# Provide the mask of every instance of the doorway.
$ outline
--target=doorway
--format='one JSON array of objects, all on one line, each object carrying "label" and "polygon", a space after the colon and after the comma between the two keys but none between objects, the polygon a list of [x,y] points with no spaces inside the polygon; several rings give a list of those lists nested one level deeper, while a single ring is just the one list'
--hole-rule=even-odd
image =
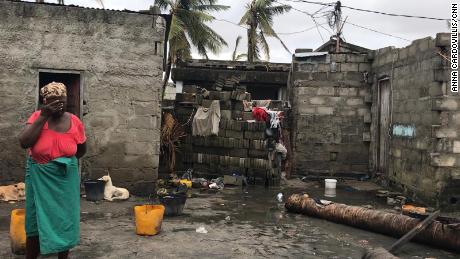
[{"label": "doorway", "polygon": [[378,86],[379,92],[379,106],[378,131],[379,129],[378,138],[378,171],[385,176],[388,172],[388,160],[390,144],[390,106],[391,105],[390,100],[391,89],[390,88],[390,82],[389,78],[384,78],[386,79],[379,80]]},{"label": "doorway", "polygon": [[[43,87],[49,83],[53,82],[58,82],[62,83],[66,86],[67,92],[67,111],[75,115],[80,118],[81,114],[81,90],[80,83],[81,81],[79,73],[61,72],[56,72],[39,72],[39,87],[38,92]],[[41,106],[43,103],[42,97],[39,95],[38,106]]]}]

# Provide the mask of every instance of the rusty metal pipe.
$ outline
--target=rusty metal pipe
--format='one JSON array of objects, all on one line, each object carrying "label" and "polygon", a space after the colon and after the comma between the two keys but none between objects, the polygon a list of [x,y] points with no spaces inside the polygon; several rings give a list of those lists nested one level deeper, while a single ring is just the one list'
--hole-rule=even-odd
[{"label": "rusty metal pipe", "polygon": [[[390,213],[377,210],[368,209],[361,207],[344,205],[346,204],[333,203],[324,207],[318,206],[314,199],[308,197],[308,195],[296,194],[292,194],[288,199],[285,205],[286,209],[290,212],[299,213],[306,215],[320,218],[343,224],[384,234],[396,237],[401,237],[415,227],[421,220],[402,215]],[[437,221],[433,221],[431,224],[415,236],[412,240],[422,243],[459,252],[460,252],[460,231],[452,229]]]}]

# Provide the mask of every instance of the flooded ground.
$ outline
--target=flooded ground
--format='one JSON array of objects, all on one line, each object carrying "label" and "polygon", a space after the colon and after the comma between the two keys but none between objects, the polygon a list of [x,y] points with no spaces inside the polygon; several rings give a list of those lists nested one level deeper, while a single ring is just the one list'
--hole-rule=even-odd
[{"label": "flooded ground", "polygon": [[[107,202],[93,203],[82,200],[81,235],[81,245],[71,251],[71,258],[187,258],[195,257],[206,258],[360,258],[367,247],[388,246],[395,242],[393,238],[323,220],[285,212],[283,203],[279,203],[276,199],[277,194],[283,192],[285,197],[296,192],[305,192],[317,197],[323,197],[325,191],[320,184],[313,182],[307,183],[291,181],[288,187],[266,189],[262,187],[252,186],[246,189],[236,188],[227,188],[219,192],[193,190],[192,198],[188,199],[182,216],[164,218],[161,234],[151,237],[137,236],[134,231],[133,205],[147,203],[142,199],[131,198],[128,202]],[[336,197],[327,199],[352,205],[369,205],[381,209],[391,209],[384,201],[375,198],[375,190],[361,191],[347,187],[339,187]],[[402,258],[459,258],[459,255],[427,246],[411,243],[403,247],[398,255]],[[11,255],[8,235],[10,210],[16,207],[22,207],[23,203],[9,204],[1,203],[0,208],[0,258],[24,258]],[[207,234],[196,233],[198,227],[205,227]]]}]

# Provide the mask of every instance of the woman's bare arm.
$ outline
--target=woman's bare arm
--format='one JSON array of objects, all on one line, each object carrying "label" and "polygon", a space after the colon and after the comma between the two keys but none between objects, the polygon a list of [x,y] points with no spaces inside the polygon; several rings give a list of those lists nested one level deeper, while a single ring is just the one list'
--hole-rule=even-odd
[{"label": "woman's bare arm", "polygon": [[86,152],[86,141],[85,143],[79,144],[78,143],[77,148],[76,157],[79,158],[80,158],[84,156]]},{"label": "woman's bare arm", "polygon": [[44,106],[41,111],[40,115],[34,123],[25,126],[25,127],[19,136],[19,140],[21,147],[25,149],[33,146],[36,142],[44,125],[48,119],[51,114],[60,108],[58,99],[53,102]]},{"label": "woman's bare arm", "polygon": [[19,141],[22,148],[26,149],[32,147],[36,142],[45,123],[46,123],[47,119],[45,116],[40,115],[34,123],[26,125],[19,137]]}]

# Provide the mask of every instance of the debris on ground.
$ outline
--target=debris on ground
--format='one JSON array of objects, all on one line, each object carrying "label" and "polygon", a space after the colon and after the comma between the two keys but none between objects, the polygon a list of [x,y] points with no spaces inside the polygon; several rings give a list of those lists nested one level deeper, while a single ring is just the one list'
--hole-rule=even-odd
[{"label": "debris on ground", "polygon": [[201,226],[197,228],[196,231],[198,233],[205,234],[209,233],[208,232],[204,226]]}]

